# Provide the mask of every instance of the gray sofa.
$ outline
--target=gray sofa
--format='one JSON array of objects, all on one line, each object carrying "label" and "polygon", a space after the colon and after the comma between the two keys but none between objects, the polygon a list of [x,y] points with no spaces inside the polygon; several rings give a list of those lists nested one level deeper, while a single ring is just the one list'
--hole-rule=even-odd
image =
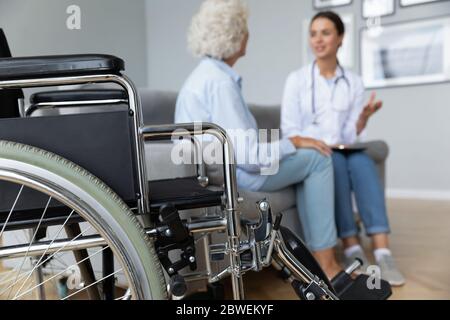
[{"label": "gray sofa", "polygon": [[[296,209],[296,202],[294,188],[287,188],[276,193],[258,193],[239,190],[239,195],[245,199],[240,208],[244,216],[251,219],[256,217],[256,202],[264,198],[269,200],[274,213],[284,212],[283,224],[289,227],[292,231],[301,236],[301,226]],[[148,176],[150,180],[172,178],[195,175],[196,169],[194,165],[173,165],[170,160],[170,153],[171,143],[153,143],[146,145],[146,157],[148,172]],[[140,94],[143,111],[144,123],[147,125],[153,125],[173,123],[175,106],[177,93],[171,92],[144,90],[140,90]],[[258,123],[259,128],[264,129],[277,129],[280,125],[280,106],[264,106],[250,105],[250,108]],[[386,143],[382,141],[372,141],[367,144],[366,152],[372,157],[376,164],[381,178],[384,185],[385,177],[385,163],[388,153],[388,147]],[[212,185],[220,185],[221,181],[217,177],[217,168],[208,168],[207,173]]]}]

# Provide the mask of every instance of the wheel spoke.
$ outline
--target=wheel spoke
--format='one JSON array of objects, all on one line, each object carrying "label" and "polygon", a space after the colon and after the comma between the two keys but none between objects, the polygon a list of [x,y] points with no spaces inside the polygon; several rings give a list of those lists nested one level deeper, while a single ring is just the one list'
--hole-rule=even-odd
[{"label": "wheel spoke", "polygon": [[60,300],[65,300],[81,292],[98,283],[118,273],[122,271],[122,269],[118,269],[118,270],[106,276],[105,276],[98,280],[83,288],[69,295],[62,299]]},{"label": "wheel spoke", "polygon": [[38,284],[34,287],[25,292],[22,293],[18,296],[13,299],[17,299],[21,297],[21,296],[38,287],[53,279],[54,279],[63,274],[67,271],[71,269],[72,267],[76,266],[81,263],[95,256],[110,246],[105,246],[88,257],[76,263],[71,265],[65,269],[58,273],[43,281],[42,283]]},{"label": "wheel spoke", "polygon": [[[50,246],[45,250],[43,254],[38,261],[31,271],[29,271],[26,279],[24,283],[29,279],[34,271],[39,267],[49,260],[58,253],[65,247],[70,244],[81,236],[85,232],[89,231],[91,228],[91,226],[88,227],[88,228],[83,231],[66,244],[60,248],[54,253],[52,254],[43,261],[41,263],[42,258],[44,257],[48,250],[48,249]],[[17,291],[16,295],[19,293],[22,288],[22,287]],[[55,239],[54,238],[50,245],[54,242]]]},{"label": "wheel spoke", "polygon": [[[35,229],[35,230],[34,234],[33,234],[26,252],[21,264],[18,273],[17,271],[17,275],[18,277],[20,273],[21,274],[22,269],[26,259],[28,256],[29,251],[31,247],[35,240],[35,238],[40,227],[52,198],[50,196],[49,199],[47,202],[40,219],[38,223],[38,225]],[[13,286],[10,290],[10,291],[8,294],[8,299],[10,295],[14,287]],[[17,281],[17,277],[16,280],[14,281]]]},{"label": "wheel spoke", "polygon": [[24,187],[23,185],[22,185],[16,197],[13,205],[9,212],[9,213],[4,223],[1,231],[0,232],[0,238],[1,238],[6,227],[13,212],[21,194]]}]

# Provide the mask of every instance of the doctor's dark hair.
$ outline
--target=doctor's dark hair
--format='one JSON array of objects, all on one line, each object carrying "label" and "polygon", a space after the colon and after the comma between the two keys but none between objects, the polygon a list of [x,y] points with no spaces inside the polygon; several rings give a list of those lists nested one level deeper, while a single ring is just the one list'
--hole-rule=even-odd
[{"label": "doctor's dark hair", "polygon": [[331,21],[335,26],[339,36],[343,35],[345,32],[345,26],[342,20],[339,15],[332,11],[323,11],[318,13],[313,17],[311,21],[310,26],[312,25],[314,21],[320,18],[325,18]]}]

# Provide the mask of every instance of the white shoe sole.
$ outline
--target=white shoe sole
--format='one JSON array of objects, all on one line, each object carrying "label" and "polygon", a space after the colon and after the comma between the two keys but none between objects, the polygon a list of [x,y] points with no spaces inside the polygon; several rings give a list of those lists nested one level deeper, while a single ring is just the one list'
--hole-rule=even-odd
[{"label": "white shoe sole", "polygon": [[391,286],[396,287],[400,287],[404,285],[405,285],[406,281],[404,280],[402,281],[387,281]]}]

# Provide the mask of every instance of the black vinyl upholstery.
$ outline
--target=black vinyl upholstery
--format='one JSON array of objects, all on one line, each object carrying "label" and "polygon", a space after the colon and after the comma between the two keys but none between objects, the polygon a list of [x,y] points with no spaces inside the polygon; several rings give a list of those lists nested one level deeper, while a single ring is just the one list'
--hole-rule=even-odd
[{"label": "black vinyl upholstery", "polygon": [[199,208],[216,206],[221,205],[223,192],[222,190],[212,190],[205,187],[201,186],[196,177],[189,177],[185,178],[181,178],[153,181],[149,181],[149,192],[150,206],[152,211],[158,211],[161,206],[169,203],[175,206],[178,210],[182,210]]},{"label": "black vinyl upholstery", "polygon": [[118,74],[124,70],[124,61],[117,57],[109,55],[95,54],[80,54],[78,55],[64,55],[48,56],[30,57],[4,58],[0,59],[0,80],[24,79],[31,78],[39,78],[63,76],[78,76],[94,74],[107,74],[105,73]]},{"label": "black vinyl upholstery", "polygon": [[38,92],[31,95],[30,100],[30,104],[45,103],[59,102],[76,101],[86,101],[109,100],[113,99],[122,100],[127,100],[128,97],[126,92],[124,90],[116,89],[81,89],[79,90],[70,90],[50,91]]},{"label": "black vinyl upholstery", "polygon": [[[0,119],[0,139],[28,144],[57,154],[77,164],[92,173],[114,190],[123,200],[131,205],[136,204],[138,191],[136,173],[135,154],[132,142],[133,132],[132,119],[129,115],[127,110],[110,112],[25,118]],[[12,202],[17,194],[17,190],[5,184],[0,184],[0,212],[8,211]],[[16,209],[20,211],[41,208],[46,203],[37,195],[30,195],[17,204]]]}]

